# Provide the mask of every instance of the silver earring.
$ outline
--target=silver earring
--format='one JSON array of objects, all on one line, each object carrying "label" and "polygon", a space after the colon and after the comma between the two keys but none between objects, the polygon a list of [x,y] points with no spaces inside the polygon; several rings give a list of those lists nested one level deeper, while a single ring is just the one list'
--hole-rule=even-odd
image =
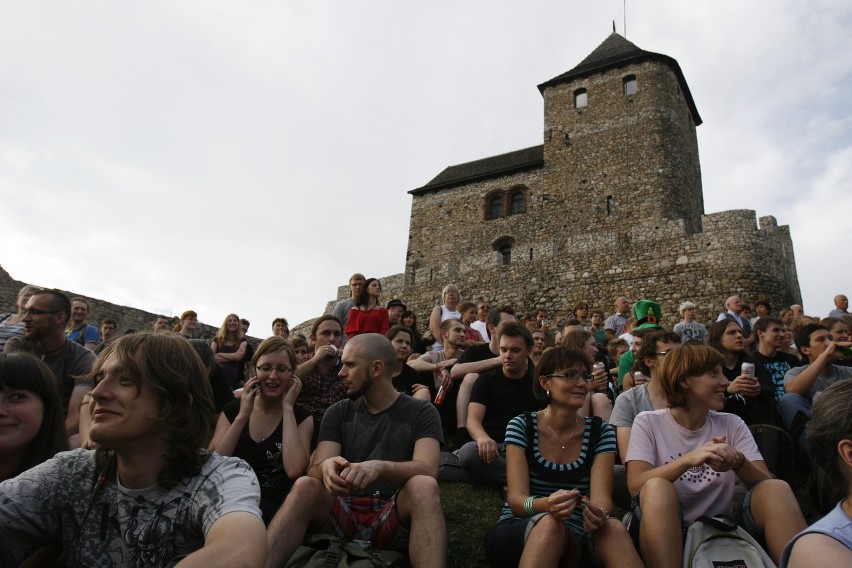
[{"label": "silver earring", "polygon": [[550,398],[550,391],[548,390],[547,389],[546,394],[547,398]]}]

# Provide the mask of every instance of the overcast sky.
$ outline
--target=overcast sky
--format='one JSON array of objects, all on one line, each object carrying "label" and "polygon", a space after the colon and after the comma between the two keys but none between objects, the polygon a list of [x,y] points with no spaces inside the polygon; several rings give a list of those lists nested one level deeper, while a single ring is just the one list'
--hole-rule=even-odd
[{"label": "overcast sky", "polygon": [[[404,271],[411,198],[406,191],[423,185],[447,166],[542,143],[542,98],[535,86],[574,67],[612,32],[612,20],[624,35],[623,0],[542,2],[466,1],[376,1],[0,2],[0,263],[14,278],[173,316],[192,307],[206,324],[219,325],[229,311],[252,320],[252,335],[263,335],[274,317],[284,315],[293,324],[318,315],[353,271],[379,277]],[[680,64],[704,122],[698,129],[706,212],[750,208],[790,226],[806,312],[825,316],[837,292],[852,294],[852,190],[852,4],[847,0],[628,1],[626,37],[640,48],[673,56]]]}]

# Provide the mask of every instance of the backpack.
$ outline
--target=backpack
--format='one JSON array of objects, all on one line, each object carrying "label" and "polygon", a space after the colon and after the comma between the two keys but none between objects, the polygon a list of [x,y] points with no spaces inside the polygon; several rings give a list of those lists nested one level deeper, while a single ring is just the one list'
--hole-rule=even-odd
[{"label": "backpack", "polygon": [[776,568],[772,560],[756,540],[743,529],[725,518],[702,516],[689,527],[684,545],[683,568]]}]

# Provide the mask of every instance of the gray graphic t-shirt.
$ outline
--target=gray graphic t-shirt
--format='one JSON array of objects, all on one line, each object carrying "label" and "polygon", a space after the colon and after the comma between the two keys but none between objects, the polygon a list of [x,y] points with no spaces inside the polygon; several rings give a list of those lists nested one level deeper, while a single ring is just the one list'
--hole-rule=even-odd
[{"label": "gray graphic t-shirt", "polygon": [[15,478],[0,483],[0,549],[18,562],[46,542],[59,543],[67,554],[66,566],[95,567],[134,567],[171,566],[183,557],[202,547],[208,530],[224,514],[240,511],[252,513],[260,517],[259,505],[260,491],[255,475],[243,460],[213,454],[197,476],[185,479],[170,489],[155,486],[139,490],[124,489],[115,480],[98,483],[93,451],[78,449],[63,453]]}]

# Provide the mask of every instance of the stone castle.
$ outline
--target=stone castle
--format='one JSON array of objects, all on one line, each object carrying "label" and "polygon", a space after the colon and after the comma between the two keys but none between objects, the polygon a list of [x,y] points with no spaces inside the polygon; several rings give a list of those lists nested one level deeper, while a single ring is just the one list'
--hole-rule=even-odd
[{"label": "stone castle", "polygon": [[[754,210],[734,210],[705,215],[696,132],[701,119],[679,64],[670,57],[640,49],[615,32],[573,69],[537,86],[544,100],[544,144],[449,167],[423,186],[413,190],[405,272],[381,278],[384,303],[397,296],[417,313],[422,328],[444,285],[455,282],[465,299],[485,298],[495,305],[509,303],[522,313],[541,306],[557,316],[569,313],[575,301],[584,300],[610,314],[616,296],[655,299],[661,304],[666,324],[678,322],[677,305],[688,298],[699,306],[698,319],[713,320],[727,296],[738,293],[749,303],[762,298],[779,307],[801,302],[790,230],[768,215],[757,220]],[[89,298],[92,311],[90,323],[110,316],[119,320],[119,330],[148,328],[157,315]],[[0,268],[0,311],[15,311],[16,291],[23,285]],[[344,284],[325,311],[350,293]],[[203,325],[201,334],[212,337],[217,328]],[[309,330],[311,320],[293,327],[294,332]]]},{"label": "stone castle", "polygon": [[[763,298],[776,307],[801,302],[790,231],[769,215],[758,220],[753,210],[735,210],[705,215],[696,129],[702,122],[681,68],[673,58],[641,49],[615,32],[574,68],[537,86],[544,100],[544,144],[446,168],[424,186],[413,189],[408,248],[404,273],[383,278],[383,302],[399,296],[422,319],[439,300],[442,286],[455,282],[465,299],[486,298],[495,304],[510,303],[523,312],[540,306],[558,314],[569,313],[574,302],[582,299],[610,313],[616,296],[656,299],[661,305],[666,322],[678,322],[677,305],[688,298],[699,306],[699,319],[711,319],[723,309],[724,298],[737,292],[749,303]],[[347,286],[340,286],[337,299],[349,296]]]}]

